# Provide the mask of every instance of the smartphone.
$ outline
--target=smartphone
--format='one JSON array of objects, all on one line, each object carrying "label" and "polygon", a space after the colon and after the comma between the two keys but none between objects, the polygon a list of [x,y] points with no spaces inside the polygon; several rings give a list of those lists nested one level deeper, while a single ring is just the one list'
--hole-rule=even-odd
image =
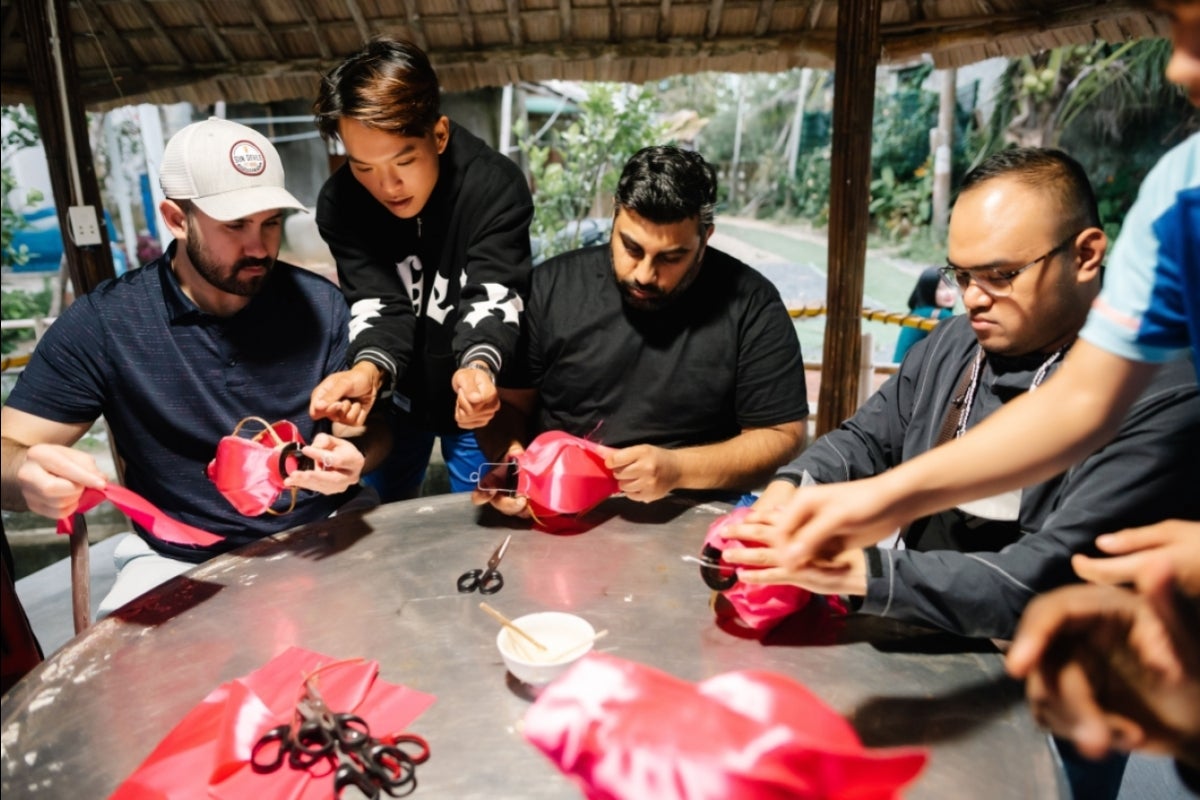
[{"label": "smartphone", "polygon": [[492,469],[482,474],[477,483],[478,488],[487,491],[500,491],[512,493],[516,493],[519,468],[516,460],[509,460],[493,465]]}]

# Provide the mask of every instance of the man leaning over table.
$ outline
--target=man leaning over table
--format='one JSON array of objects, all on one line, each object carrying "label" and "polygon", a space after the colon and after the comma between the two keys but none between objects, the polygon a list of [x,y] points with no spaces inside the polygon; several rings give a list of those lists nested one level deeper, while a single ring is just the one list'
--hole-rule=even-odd
[{"label": "man leaning over table", "polygon": [[[91,456],[72,447],[103,414],[124,465],[124,484],[173,518],[223,537],[216,546],[194,547],[161,541],[138,527],[116,547],[117,580],[99,608],[102,615],[211,556],[293,526],[328,516],[356,497],[364,458],[354,444],[330,434],[330,424],[314,422],[308,415],[309,391],[325,376],[345,367],[349,314],[339,290],[324,277],[279,261],[284,209],[304,209],[284,187],[284,172],[274,145],[252,128],[214,117],[182,128],[166,145],[161,166],[162,217],[175,239],[160,259],[100,285],[74,302],[44,335],[1,412],[3,507],[58,519],[72,515],[85,488],[103,488],[107,479]],[[293,422],[309,445],[303,450],[320,468],[293,472],[285,481],[300,492],[293,512],[244,517],[219,493],[204,471],[221,440],[247,415]]]},{"label": "man leaning over table", "polygon": [[[1021,148],[996,153],[965,177],[950,218],[946,277],[960,288],[966,314],[944,322],[911,350],[898,371],[855,415],[817,441],[778,473],[756,505],[762,508],[787,504],[806,472],[819,484],[852,481],[881,473],[966,432],[1013,399],[1035,390],[1056,371],[1073,344],[1099,291],[1107,245],[1088,178],[1079,164],[1059,150]],[[1095,552],[1094,537],[1107,531],[1146,524],[1166,515],[1195,514],[1197,507],[1195,454],[1200,448],[1200,402],[1191,365],[1181,360],[1163,370],[1135,403],[1112,443],[1070,469],[1038,484],[918,519],[900,532],[901,549],[869,547],[845,552],[832,564],[804,569],[743,571],[743,579],[755,583],[788,582],[819,592],[848,595],[859,611],[935,626],[965,636],[1011,638],[1024,607],[1036,594],[1076,580],[1070,565],[1073,553]],[[726,551],[726,559],[744,564],[777,567],[772,550],[756,548]],[[1005,446],[1020,449],[1026,444],[1019,435]],[[738,535],[756,530],[747,524]]]},{"label": "man leaning over table", "polygon": [[[756,488],[803,446],[808,408],[801,352],[793,324],[773,284],[749,266],[710,246],[717,187],[715,170],[698,154],[665,145],[641,150],[625,164],[616,192],[611,242],[561,255],[534,268],[519,368],[502,377],[502,410],[480,436],[493,455],[516,455],[536,433],[557,429],[616,448],[606,459],[623,492],[632,499],[648,503],[676,490],[725,490],[738,493]],[[476,491],[475,500],[511,514],[527,514],[526,498]]]},{"label": "man leaning over table", "polygon": [[386,460],[363,478],[386,502],[415,496],[420,490],[435,438],[439,439],[452,491],[468,491],[483,459],[472,431],[488,422],[499,406],[496,377],[516,348],[531,261],[529,231],[534,209],[526,181],[517,164],[441,113],[438,79],[425,53],[412,43],[379,36],[325,75],[313,110],[323,139],[343,145],[348,159],[323,185],[317,204],[317,225],[336,259],[340,285],[351,306],[351,368],[331,375],[312,391],[311,414],[357,425],[373,406],[389,413],[395,445]]}]

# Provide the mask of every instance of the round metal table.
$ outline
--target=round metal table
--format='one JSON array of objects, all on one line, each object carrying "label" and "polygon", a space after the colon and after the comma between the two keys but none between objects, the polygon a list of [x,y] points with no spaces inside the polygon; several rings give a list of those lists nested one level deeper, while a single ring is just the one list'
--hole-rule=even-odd
[{"label": "round metal table", "polygon": [[833,621],[814,604],[759,641],[718,628],[697,568],[679,557],[697,553],[709,524],[729,506],[677,498],[646,505],[614,497],[583,517],[584,533],[552,535],[471,506],[465,494],[400,502],[302,527],[214,559],[135,601],[78,637],[23,679],[2,700],[0,785],[6,797],[104,797],[113,792],[190,709],[220,683],[250,673],[292,644],[337,658],[365,657],[380,662],[380,678],[436,695],[437,701],[410,728],[429,740],[433,757],[418,770],[417,798],[575,798],[580,791],[519,734],[519,721],[531,702],[529,689],[508,675],[494,644],[498,625],[478,608],[480,594],[458,594],[454,582],[465,569],[481,566],[508,532],[514,536],[500,567],[507,585],[486,600],[509,617],[540,610],[570,610],[610,633],[596,648],[694,681],[746,667],[776,671],[802,682],[850,720],[867,746],[923,745],[931,749],[930,762],[906,798],[1040,798],[1068,796],[1055,757],[992,646],[862,615]]}]

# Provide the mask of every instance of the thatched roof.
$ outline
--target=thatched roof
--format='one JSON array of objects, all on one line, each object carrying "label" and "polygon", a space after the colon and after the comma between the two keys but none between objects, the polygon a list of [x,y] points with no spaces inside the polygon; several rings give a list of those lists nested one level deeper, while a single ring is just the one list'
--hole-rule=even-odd
[{"label": "thatched roof", "polygon": [[[550,79],[644,82],[671,75],[709,70],[734,72],[779,71],[802,65],[832,67],[838,3],[834,0],[361,0],[69,0],[69,14],[81,96],[92,111],[133,102],[208,104],[217,100],[267,102],[314,97],[318,76],[372,35],[386,33],[413,40],[429,53],[446,91]],[[1122,0],[882,0],[882,63],[903,62],[930,52],[939,66],[955,66],[999,55],[1012,55],[1100,39],[1112,41],[1167,35],[1166,22]],[[3,101],[28,101],[32,88],[21,10],[29,0],[0,0]]]}]

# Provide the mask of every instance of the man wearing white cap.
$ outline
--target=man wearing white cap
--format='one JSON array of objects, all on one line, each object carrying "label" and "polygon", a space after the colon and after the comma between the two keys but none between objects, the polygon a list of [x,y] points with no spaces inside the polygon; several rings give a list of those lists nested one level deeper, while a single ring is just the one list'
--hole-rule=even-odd
[{"label": "man wearing white cap", "polygon": [[[139,528],[117,546],[118,581],[101,605],[101,615],[207,558],[275,532],[331,514],[356,495],[364,457],[353,444],[330,435],[330,424],[314,422],[308,415],[309,390],[325,376],[345,368],[349,315],[340,291],[323,277],[278,261],[284,209],[304,207],[284,188],[284,172],[274,145],[253,129],[214,117],[179,130],[165,149],[159,178],[166,198],[159,208],[174,240],[161,258],[98,287],[72,304],[45,334],[1,412],[3,507],[61,519],[75,512],[84,488],[104,488],[106,478],[91,456],[72,447],[103,414],[124,465],[123,483],[171,517],[223,537],[211,547],[189,547],[164,541]],[[219,442],[247,415],[293,422],[308,445],[302,452],[323,468],[292,472],[285,484],[300,491],[293,511],[246,518],[216,488],[204,471]]]}]

